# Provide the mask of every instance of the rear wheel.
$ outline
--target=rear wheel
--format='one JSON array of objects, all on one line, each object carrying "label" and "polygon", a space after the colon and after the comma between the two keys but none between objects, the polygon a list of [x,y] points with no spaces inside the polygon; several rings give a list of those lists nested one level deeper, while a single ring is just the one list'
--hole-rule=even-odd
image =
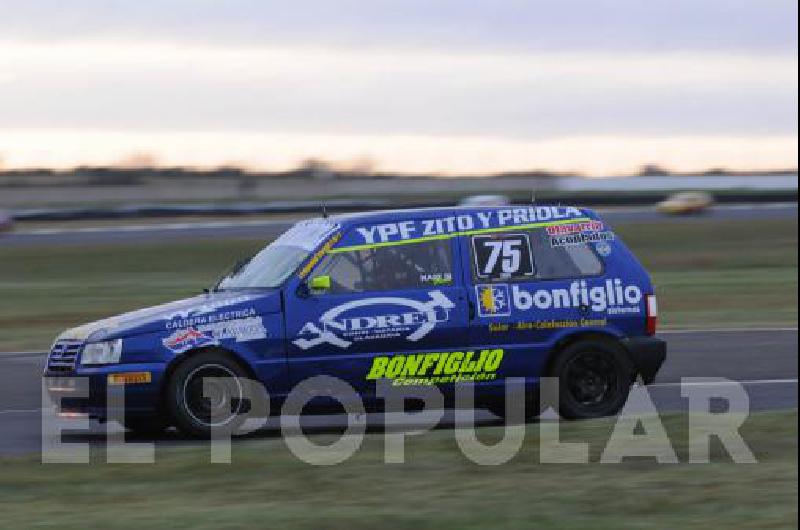
[{"label": "rear wheel", "polygon": [[562,417],[569,419],[583,419],[603,417],[617,414],[626,402],[635,373],[634,366],[622,348],[611,340],[591,339],[577,342],[568,346],[558,354],[550,370],[550,375],[559,379],[559,412]]},{"label": "rear wheel", "polygon": [[222,429],[234,432],[244,420],[243,414],[246,396],[242,380],[248,377],[246,372],[235,360],[221,352],[209,351],[192,355],[179,365],[171,376],[166,389],[166,403],[172,418],[180,431],[194,437],[208,438],[213,429]]}]

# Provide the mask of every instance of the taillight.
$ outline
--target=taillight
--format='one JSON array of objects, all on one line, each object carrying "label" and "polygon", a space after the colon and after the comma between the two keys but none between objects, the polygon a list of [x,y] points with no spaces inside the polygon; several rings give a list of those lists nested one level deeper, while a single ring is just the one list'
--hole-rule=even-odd
[{"label": "taillight", "polygon": [[656,333],[658,316],[657,301],[655,294],[648,294],[646,297],[646,333],[649,335],[653,335]]}]

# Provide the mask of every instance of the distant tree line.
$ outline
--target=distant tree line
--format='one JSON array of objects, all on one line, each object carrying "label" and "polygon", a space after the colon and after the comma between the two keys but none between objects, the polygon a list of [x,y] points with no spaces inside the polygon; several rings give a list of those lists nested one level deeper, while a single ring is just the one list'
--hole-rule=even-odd
[{"label": "distant tree line", "polygon": [[[17,169],[0,170],[0,185],[35,185],[37,180],[45,180],[52,185],[62,180],[66,183],[96,185],[138,185],[154,179],[183,179],[212,178],[238,180],[243,188],[251,186],[261,179],[280,178],[319,180],[352,179],[364,178],[375,179],[414,178],[430,178],[436,176],[432,174],[405,174],[373,171],[369,166],[350,169],[337,169],[322,161],[308,160],[294,169],[285,171],[253,171],[234,166],[226,166],[210,169],[202,169],[178,166],[174,167],[149,166],[145,167],[95,166],[80,166],[65,170],[57,170],[49,168]],[[730,170],[723,168],[713,168],[696,172],[675,172],[654,164],[641,166],[636,175],[641,177],[658,176],[774,175],[797,173],[797,168],[767,171]],[[486,174],[486,178],[527,177],[543,179],[580,175],[576,173],[571,173],[542,170]]]}]

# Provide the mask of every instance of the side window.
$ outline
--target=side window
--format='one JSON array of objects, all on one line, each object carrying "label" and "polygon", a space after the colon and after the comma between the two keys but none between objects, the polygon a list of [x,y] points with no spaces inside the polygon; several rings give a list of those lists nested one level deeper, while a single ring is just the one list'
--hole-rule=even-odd
[{"label": "side window", "polygon": [[550,238],[545,230],[537,229],[519,233],[501,233],[489,235],[476,235],[471,238],[473,261],[473,278],[474,282],[517,281],[531,279],[552,279],[591,276],[599,274],[603,271],[602,263],[586,242],[561,246],[553,246]]},{"label": "side window", "polygon": [[489,235],[478,235],[472,237],[475,275],[481,280],[506,279],[520,279],[533,277],[535,273],[529,235],[525,233],[502,233]]},{"label": "side window", "polygon": [[342,252],[330,253],[315,271],[315,275],[325,274],[331,276],[331,293],[338,294],[393,290],[413,288],[427,288],[438,285],[447,285],[453,283],[452,256],[452,244],[450,240],[433,241],[395,245]]},{"label": "side window", "polygon": [[534,255],[537,268],[537,279],[547,279],[570,278],[592,276],[602,273],[603,266],[600,260],[587,243],[579,243],[560,246],[553,246],[551,239],[545,230],[539,229],[531,232],[534,248]]}]

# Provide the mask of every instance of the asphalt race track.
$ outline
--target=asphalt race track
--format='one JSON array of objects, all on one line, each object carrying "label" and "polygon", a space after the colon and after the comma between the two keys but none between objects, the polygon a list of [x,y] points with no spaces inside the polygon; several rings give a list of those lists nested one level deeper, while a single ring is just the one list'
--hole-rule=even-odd
[{"label": "asphalt race track", "polygon": [[[742,383],[749,397],[750,410],[796,409],[798,400],[798,333],[796,328],[787,329],[683,331],[665,331],[662,335],[669,343],[668,358],[655,383],[649,387],[651,397],[660,411],[677,411],[687,409],[687,400],[681,397],[680,380],[685,377],[712,378],[724,378]],[[41,445],[41,374],[45,356],[41,353],[0,353],[0,454],[14,454],[38,452]],[[339,431],[344,422],[341,416],[317,417],[304,418],[304,425],[317,430]],[[100,442],[103,438],[104,426],[94,425],[90,431],[65,435],[65,441]],[[255,438],[278,436],[277,420],[271,419],[265,428],[255,434]],[[720,389],[731,383],[692,381],[690,385]],[[481,423],[496,424],[498,420],[487,412],[481,412],[477,418]],[[175,434],[167,433],[159,442],[163,444],[190,443],[178,440]],[[383,418],[370,414],[366,421],[370,427],[383,425]],[[452,420],[452,415],[445,415],[445,425]]]},{"label": "asphalt race track", "polygon": [[[0,236],[0,245],[74,245],[145,242],[172,239],[209,239],[222,237],[235,238],[272,239],[288,228],[292,222],[287,220],[253,219],[236,219],[223,221],[158,223],[150,224],[125,224],[117,226],[70,228],[67,222],[58,228],[21,230]],[[648,207],[634,208],[599,209],[605,221],[609,223],[669,221],[674,222],[690,222],[696,218],[725,220],[746,219],[783,219],[797,216],[797,203],[774,203],[770,204],[736,204],[715,206],[701,216],[667,217]]]}]

